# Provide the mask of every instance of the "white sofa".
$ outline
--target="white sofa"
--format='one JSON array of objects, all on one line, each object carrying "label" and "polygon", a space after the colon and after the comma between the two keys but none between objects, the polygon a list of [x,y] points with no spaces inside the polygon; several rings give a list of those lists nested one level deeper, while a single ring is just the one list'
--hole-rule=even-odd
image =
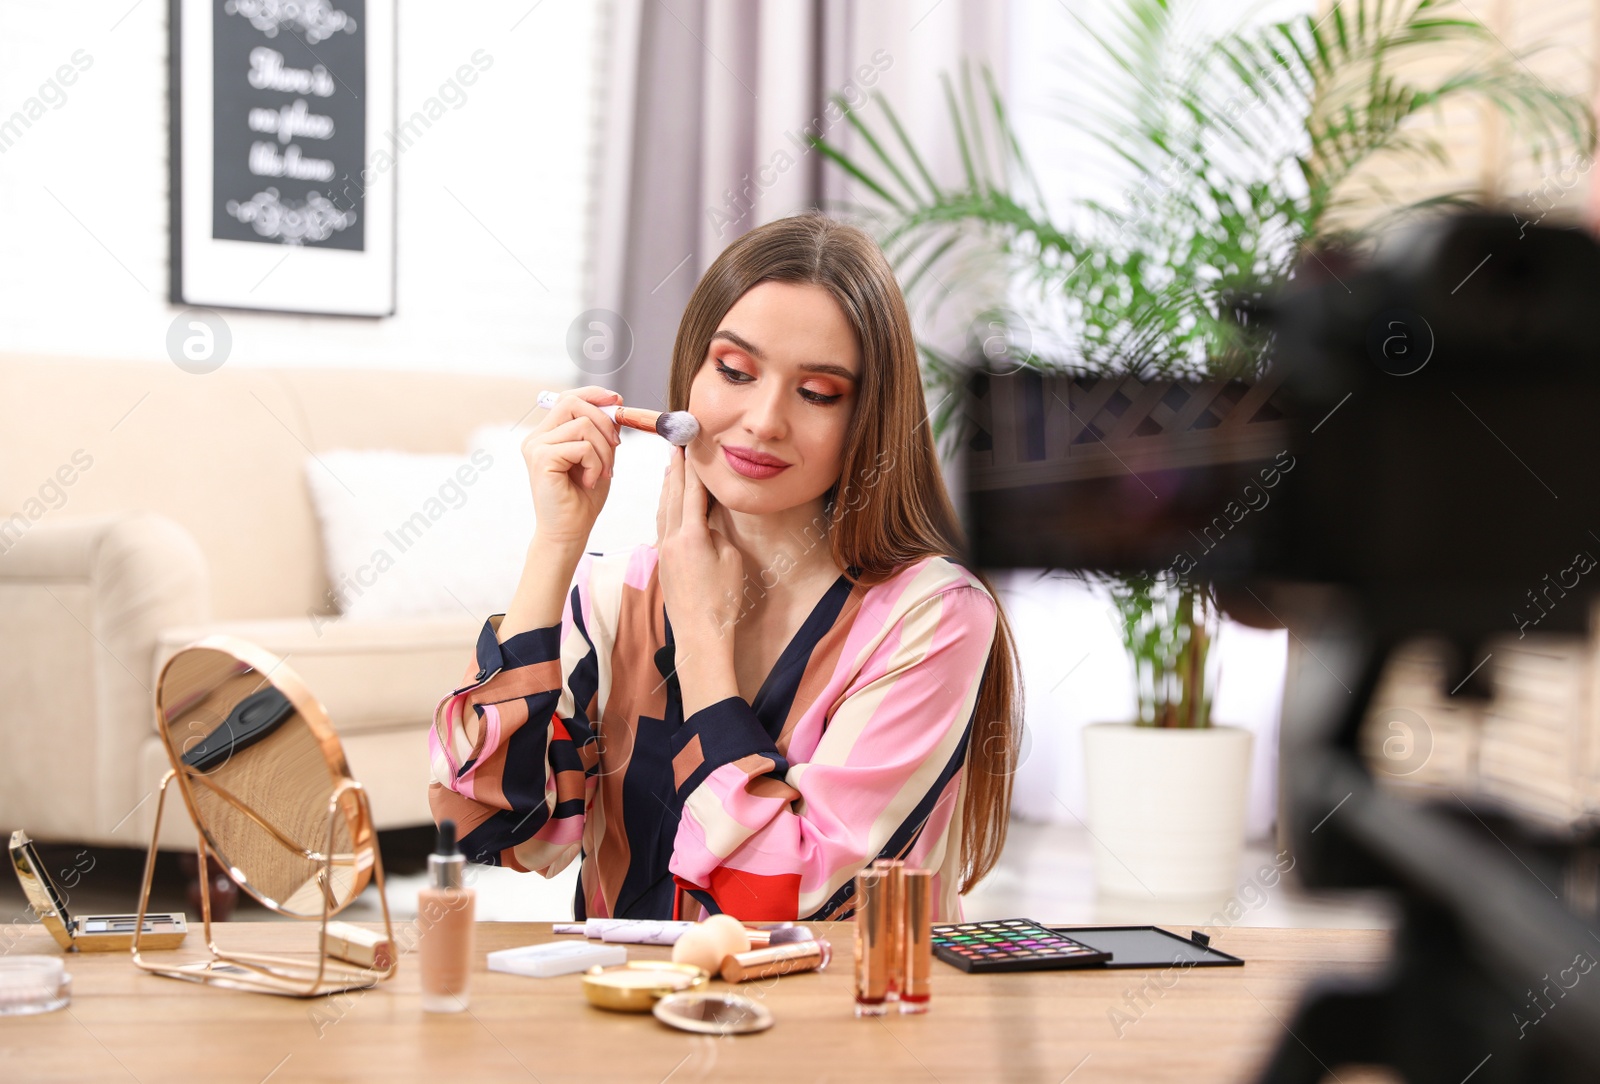
[{"label": "white sofa", "polygon": [[[154,729],[153,678],[168,654],[213,631],[240,635],[287,659],[327,707],[355,775],[369,788],[379,828],[428,824],[425,728],[438,697],[461,678],[482,618],[462,613],[441,618],[373,621],[334,620],[319,531],[304,475],[307,456],[343,447],[463,454],[471,430],[484,423],[511,424],[527,414],[541,385],[519,378],[410,372],[224,368],[199,377],[162,363],[0,356],[0,724],[0,830],[21,827],[43,840],[144,847],[156,806],[151,794],[168,764]],[[192,846],[187,817],[169,803],[162,846]]]}]

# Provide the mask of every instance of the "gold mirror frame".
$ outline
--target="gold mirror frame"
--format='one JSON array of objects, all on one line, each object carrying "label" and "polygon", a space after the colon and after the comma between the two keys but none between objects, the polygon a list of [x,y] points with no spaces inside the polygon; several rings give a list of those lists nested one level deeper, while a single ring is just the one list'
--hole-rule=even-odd
[{"label": "gold mirror frame", "polygon": [[[131,950],[134,966],[153,974],[247,991],[307,997],[373,986],[394,974],[395,960],[382,969],[350,963],[329,955],[328,920],[355,899],[370,879],[377,887],[387,940],[395,943],[384,887],[384,874],[369,800],[363,787],[351,777],[341,745],[324,708],[283,660],[252,643],[229,636],[210,636],[184,648],[164,663],[155,692],[156,725],[172,766],[161,781]],[[196,649],[222,653],[257,674],[287,699],[312,736],[333,784],[326,805],[326,843],[320,854],[296,842],[267,816],[185,762],[169,734],[166,701],[168,675],[177,661]],[[208,859],[215,858],[236,884],[270,909],[294,918],[308,919],[312,916],[291,911],[257,889],[248,876],[224,855],[196,799],[195,788],[201,786],[308,863],[321,863],[315,877],[321,890],[320,930],[315,960],[298,957],[225,951],[217,945],[212,932]],[[154,963],[142,956],[140,931],[147,911],[168,788],[176,783],[196,831],[202,918],[209,958],[183,965]],[[342,901],[327,887],[336,884],[336,869],[351,871],[350,891]],[[336,851],[341,826],[349,836],[350,851]]]}]

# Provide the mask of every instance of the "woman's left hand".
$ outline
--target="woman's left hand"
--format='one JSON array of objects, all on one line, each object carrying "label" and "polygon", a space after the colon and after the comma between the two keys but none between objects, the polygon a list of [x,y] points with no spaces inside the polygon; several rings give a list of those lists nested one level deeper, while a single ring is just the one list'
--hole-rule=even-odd
[{"label": "woman's left hand", "polygon": [[659,570],[666,607],[678,644],[692,642],[723,655],[731,664],[734,627],[740,615],[743,562],[739,551],[707,521],[709,494],[681,446],[673,449],[657,515]]}]

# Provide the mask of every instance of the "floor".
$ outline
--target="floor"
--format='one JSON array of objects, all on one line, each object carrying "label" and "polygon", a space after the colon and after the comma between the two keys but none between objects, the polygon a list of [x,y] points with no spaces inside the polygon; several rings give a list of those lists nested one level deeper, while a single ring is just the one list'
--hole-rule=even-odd
[{"label": "floor", "polygon": [[[1108,898],[1095,895],[1090,842],[1081,826],[1013,821],[1000,864],[964,901],[967,919],[1027,917],[1058,924],[1165,924],[1303,927],[1390,928],[1395,923],[1391,907],[1377,894],[1310,895],[1298,885],[1292,869],[1279,879],[1259,873],[1275,859],[1270,840],[1247,846],[1241,860],[1237,891],[1225,898],[1179,902]],[[78,914],[122,912],[135,909],[144,854],[130,851],[91,851],[61,847],[43,849],[46,863],[65,883],[71,909]],[[469,880],[478,893],[477,914],[482,921],[570,920],[577,863],[552,880],[491,867],[469,867]],[[426,881],[425,858],[432,831],[424,829],[383,835],[391,916],[398,922],[415,916],[417,892]],[[163,855],[154,881],[152,908],[196,912],[184,899],[184,879],[175,855]],[[7,923],[31,921],[15,879],[0,877],[0,917]],[[340,916],[356,921],[381,919],[376,889],[371,887]],[[276,917],[246,897],[235,914],[239,920],[256,920]]]}]

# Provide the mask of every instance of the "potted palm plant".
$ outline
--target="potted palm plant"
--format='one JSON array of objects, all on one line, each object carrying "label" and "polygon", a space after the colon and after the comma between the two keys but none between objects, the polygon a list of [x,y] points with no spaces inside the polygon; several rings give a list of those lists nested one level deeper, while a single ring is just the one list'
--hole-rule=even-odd
[{"label": "potted palm plant", "polygon": [[1105,584],[1120,620],[1119,631],[1134,670],[1138,717],[1133,723],[1099,723],[1084,728],[1084,743],[1089,822],[1093,835],[1097,886],[1105,895],[1138,898],[1225,897],[1238,873],[1253,735],[1241,727],[1212,725],[1210,714],[1217,675],[1213,647],[1222,617],[1208,585],[1167,571],[1107,578]]},{"label": "potted palm plant", "polygon": [[[1339,252],[1363,245],[1391,219],[1474,201],[1473,192],[1437,193],[1356,228],[1349,211],[1384,199],[1363,187],[1363,167],[1386,157],[1446,161],[1446,150],[1418,119],[1443,105],[1474,100],[1498,110],[1523,150],[1542,163],[1594,147],[1594,120],[1586,101],[1551,90],[1483,24],[1430,0],[1372,0],[1266,26],[1242,27],[1200,44],[1185,39],[1176,0],[1126,0],[1111,10],[1105,32],[1086,31],[1097,102],[1068,110],[1072,122],[1139,178],[1122,204],[1063,199],[1052,216],[991,74],[967,69],[942,84],[963,178],[939,184],[888,102],[875,96],[876,116],[844,109],[861,151],[821,138],[812,143],[850,178],[862,199],[848,208],[868,221],[897,266],[919,317],[953,323],[948,307],[967,303],[983,332],[969,340],[968,356],[922,347],[935,430],[944,448],[985,449],[985,407],[971,392],[998,366],[1069,377],[1067,406],[1077,428],[1063,453],[1127,465],[1144,442],[1182,440],[1184,426],[1220,424],[1229,410],[1249,408],[1251,424],[1271,425],[1269,339],[1255,318],[1256,302],[1300,273],[1334,273]],[[1250,750],[1247,732],[1213,725],[1210,712],[1216,674],[1209,655],[1220,616],[1208,587],[1171,569],[1105,580],[1139,687],[1139,719],[1085,730],[1091,820],[1101,889],[1140,897],[1223,895],[1237,874]],[[1141,403],[1152,412],[1146,419],[1122,415]],[[1080,417],[1086,405],[1115,415]]]}]

